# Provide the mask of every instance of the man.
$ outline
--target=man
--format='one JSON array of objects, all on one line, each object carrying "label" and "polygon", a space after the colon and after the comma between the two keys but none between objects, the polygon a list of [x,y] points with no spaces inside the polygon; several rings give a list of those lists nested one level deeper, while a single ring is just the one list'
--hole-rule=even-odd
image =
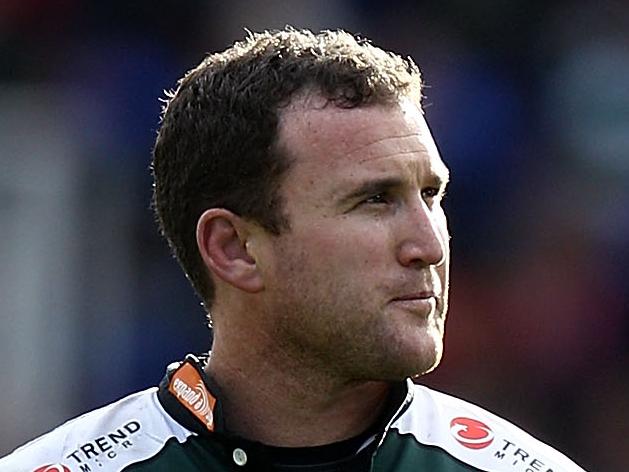
[{"label": "man", "polygon": [[170,367],[160,387],[141,392],[71,421],[18,450],[0,463],[0,471],[200,471],[204,470],[317,471],[581,471],[567,458],[494,415],[461,400],[416,385],[410,380],[435,368],[441,358],[448,289],[449,233],[441,204],[448,176],[420,109],[421,79],[416,65],[342,32],[313,33],[287,29],[251,35],[222,53],[211,55],[184,77],[168,101],[154,151],[155,207],[163,233],[212,318],[214,340],[210,356],[190,357]]}]

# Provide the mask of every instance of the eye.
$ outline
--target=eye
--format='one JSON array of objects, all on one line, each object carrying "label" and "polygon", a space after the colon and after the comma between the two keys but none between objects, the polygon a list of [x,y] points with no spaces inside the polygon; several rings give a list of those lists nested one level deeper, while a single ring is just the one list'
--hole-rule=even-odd
[{"label": "eye", "polygon": [[426,198],[430,199],[438,197],[440,193],[440,189],[435,187],[428,187],[422,190],[422,195],[425,199]]},{"label": "eye", "polygon": [[362,201],[361,203],[366,204],[386,204],[390,202],[390,199],[388,195],[384,193],[378,193]]}]

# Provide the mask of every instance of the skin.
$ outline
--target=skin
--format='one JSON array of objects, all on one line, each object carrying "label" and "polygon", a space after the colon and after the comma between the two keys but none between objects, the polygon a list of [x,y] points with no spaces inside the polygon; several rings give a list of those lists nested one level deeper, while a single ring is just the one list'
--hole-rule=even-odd
[{"label": "skin", "polygon": [[431,371],[441,360],[448,287],[449,235],[441,201],[448,175],[419,107],[408,98],[389,106],[375,105],[347,110],[324,104],[317,95],[298,99],[281,114],[278,143],[293,161],[280,189],[291,228],[277,237],[223,209],[208,209],[198,222],[197,235],[200,252],[216,283],[216,301],[212,310],[214,325],[214,345],[207,371],[220,387],[227,427],[239,435],[273,445],[303,446],[324,444],[352,437],[367,429],[377,418],[392,382]]}]

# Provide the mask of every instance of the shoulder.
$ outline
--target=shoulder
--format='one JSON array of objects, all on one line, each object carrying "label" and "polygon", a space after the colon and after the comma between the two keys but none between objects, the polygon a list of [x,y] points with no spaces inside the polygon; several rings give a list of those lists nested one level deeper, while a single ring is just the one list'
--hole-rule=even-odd
[{"label": "shoulder", "polygon": [[157,454],[169,440],[174,439],[183,443],[191,433],[176,422],[164,411],[157,397],[157,388],[152,388],[126,397],[116,402],[85,414],[67,422],[53,430],[15,450],[12,454],[0,460],[0,470],[8,472],[40,472],[99,471],[120,470],[126,466],[149,458]]},{"label": "shoulder", "polygon": [[516,470],[527,470],[543,472],[553,472],[566,471],[575,472],[584,471],[564,455],[533,437],[513,424],[482,408],[466,401],[422,386],[411,383],[412,400],[407,410],[393,422],[391,427],[400,433],[414,436],[415,440],[423,445],[436,446],[460,461],[484,471],[509,472]]}]

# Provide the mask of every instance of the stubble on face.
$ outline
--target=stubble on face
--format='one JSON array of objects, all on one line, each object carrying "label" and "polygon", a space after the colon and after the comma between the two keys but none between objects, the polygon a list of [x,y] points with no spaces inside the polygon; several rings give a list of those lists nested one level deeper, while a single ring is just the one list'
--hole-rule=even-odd
[{"label": "stubble on face", "polygon": [[[311,371],[317,371],[330,377],[350,379],[355,381],[376,380],[399,380],[408,376],[420,375],[433,369],[441,358],[441,338],[443,334],[443,313],[437,312],[426,320],[407,314],[391,314],[381,294],[393,292],[383,286],[367,289],[359,283],[344,280],[334,266],[315,272],[318,264],[308,255],[296,252],[284,245],[283,256],[287,263],[277,275],[287,283],[275,286],[276,292],[272,295],[277,315],[274,319],[273,338],[282,352],[289,353],[297,365]],[[412,331],[430,332],[431,340],[419,339]],[[348,274],[348,278],[356,276]],[[412,342],[413,348],[408,348]]]},{"label": "stubble on face", "polygon": [[[419,263],[404,268],[395,256],[410,227],[401,212],[408,211],[400,205],[399,214],[341,207],[336,196],[343,183],[359,176],[366,179],[385,173],[407,177],[407,167],[420,174],[433,172],[431,167],[443,166],[418,108],[405,111],[402,106],[374,106],[363,109],[342,110],[332,107],[314,107],[309,101],[284,112],[280,127],[280,144],[295,159],[285,179],[282,190],[291,229],[268,240],[264,310],[268,315],[268,329],[278,351],[299,368],[350,381],[379,380],[396,380],[425,373],[435,367],[441,358],[443,330],[447,301],[447,254],[439,266]],[[436,306],[425,317],[390,304],[392,298],[430,285],[439,291]],[[444,218],[437,211],[433,222],[447,252],[447,230]],[[414,189],[414,176],[409,180],[410,196]]]}]

